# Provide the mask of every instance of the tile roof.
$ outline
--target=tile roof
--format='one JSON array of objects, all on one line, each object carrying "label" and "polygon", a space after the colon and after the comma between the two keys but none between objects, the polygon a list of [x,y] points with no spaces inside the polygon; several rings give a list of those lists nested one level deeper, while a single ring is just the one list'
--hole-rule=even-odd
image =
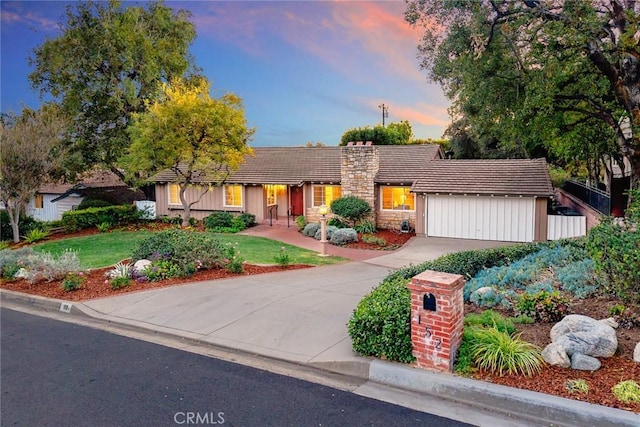
[{"label": "tile roof", "polygon": [[[303,182],[332,182],[337,183],[341,181],[341,147],[334,146],[330,147],[254,147],[254,156],[247,156],[239,169],[227,178],[226,183],[251,184],[299,184]],[[418,170],[423,169],[426,162],[439,156],[440,146],[433,144],[425,145],[389,146],[375,146],[379,150],[380,166],[376,182],[412,183]],[[151,181],[160,182],[172,182],[176,175],[169,170],[165,170],[152,177]],[[193,182],[208,182],[207,177],[201,177]]]},{"label": "tile roof", "polygon": [[341,155],[340,147],[254,147],[255,156],[246,158],[244,164],[228,178],[227,182],[247,184],[299,184],[303,182],[331,182],[338,183],[341,179]]},{"label": "tile roof", "polygon": [[75,188],[101,188],[122,187],[126,187],[126,184],[114,173],[110,171],[100,170],[95,170],[93,171],[89,171],[80,176],[75,184],[67,183],[51,183],[43,185],[38,191],[39,193],[46,194],[63,194]]},{"label": "tile roof", "polygon": [[429,162],[440,157],[440,146],[436,144],[426,144],[422,145],[382,146],[378,146],[380,163],[378,173],[375,179],[376,183],[386,183],[397,184],[402,183],[407,185],[413,183],[417,176],[422,175],[424,170],[429,168]]},{"label": "tile roof", "polygon": [[547,197],[553,195],[553,189],[550,179],[545,159],[486,159],[484,160],[436,160],[429,163],[416,178],[412,191],[419,193],[501,195],[514,195]]}]

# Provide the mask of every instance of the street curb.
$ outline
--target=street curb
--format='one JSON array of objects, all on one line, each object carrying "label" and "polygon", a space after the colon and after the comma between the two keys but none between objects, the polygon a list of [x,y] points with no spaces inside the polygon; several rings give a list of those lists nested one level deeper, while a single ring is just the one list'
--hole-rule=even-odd
[{"label": "street curb", "polygon": [[57,311],[69,314],[108,322],[130,330],[140,330],[167,337],[219,349],[230,353],[241,354],[284,363],[294,366],[305,367],[361,379],[388,386],[500,413],[534,422],[541,425],[593,427],[608,427],[613,425],[621,427],[640,427],[640,415],[627,411],[505,386],[465,378],[445,373],[438,373],[392,362],[365,358],[361,361],[340,361],[301,363],[275,357],[262,355],[200,340],[198,336],[188,336],[158,327],[152,328],[139,322],[125,322],[94,310],[83,303],[49,298],[0,289],[0,301],[7,301],[36,308],[48,312]]},{"label": "street curb", "polygon": [[456,376],[450,374],[433,372],[385,361],[373,360],[370,365],[369,380],[375,382],[423,394],[431,395],[469,405],[498,412],[549,425],[592,427],[609,427],[614,425],[621,427],[640,427],[640,415],[627,411],[549,395],[531,391],[518,389]]}]

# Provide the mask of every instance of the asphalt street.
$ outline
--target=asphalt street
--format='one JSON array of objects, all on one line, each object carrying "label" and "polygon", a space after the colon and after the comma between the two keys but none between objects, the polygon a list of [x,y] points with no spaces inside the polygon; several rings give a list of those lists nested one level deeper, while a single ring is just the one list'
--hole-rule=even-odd
[{"label": "asphalt street", "polygon": [[1,404],[1,426],[76,426],[80,425],[103,426],[165,426],[190,425],[271,426],[462,426],[466,424],[309,382],[106,332],[83,326],[5,309],[0,309],[1,347],[0,352]]}]

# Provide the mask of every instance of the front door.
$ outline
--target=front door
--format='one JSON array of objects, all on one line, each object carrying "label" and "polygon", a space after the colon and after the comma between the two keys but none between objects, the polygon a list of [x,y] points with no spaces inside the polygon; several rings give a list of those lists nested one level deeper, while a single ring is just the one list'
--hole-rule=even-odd
[{"label": "front door", "polygon": [[296,216],[304,215],[303,187],[299,186],[294,186],[296,187],[291,187],[291,215]]}]

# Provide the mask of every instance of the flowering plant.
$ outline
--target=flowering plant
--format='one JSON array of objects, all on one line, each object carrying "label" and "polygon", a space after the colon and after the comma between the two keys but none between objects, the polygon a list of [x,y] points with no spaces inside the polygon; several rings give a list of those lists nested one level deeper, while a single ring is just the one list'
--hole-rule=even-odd
[{"label": "flowering plant", "polygon": [[86,277],[82,271],[72,271],[67,273],[65,277],[61,286],[64,291],[70,292],[81,288],[85,281],[86,281]]}]

